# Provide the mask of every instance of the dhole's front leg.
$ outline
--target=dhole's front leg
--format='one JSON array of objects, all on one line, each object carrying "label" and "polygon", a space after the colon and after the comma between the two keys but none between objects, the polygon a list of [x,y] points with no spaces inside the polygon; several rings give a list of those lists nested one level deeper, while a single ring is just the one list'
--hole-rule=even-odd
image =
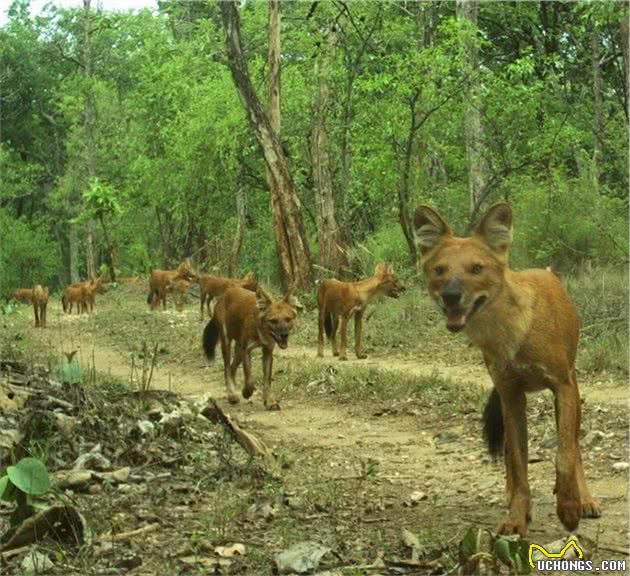
[{"label": "dhole's front leg", "polygon": [[244,375],[244,385],[242,390],[242,394],[244,398],[248,399],[252,396],[255,390],[255,385],[252,377],[251,358],[251,351],[245,349],[242,352]]},{"label": "dhole's front leg", "polygon": [[204,321],[204,316],[205,298],[206,296],[202,289],[200,293],[200,320]]},{"label": "dhole's front leg", "polygon": [[355,322],[355,353],[358,359],[363,359],[367,358],[367,354],[362,352],[362,334],[363,318],[364,310],[357,310],[355,313],[354,324]]},{"label": "dhole's front leg", "polygon": [[280,406],[278,402],[272,398],[271,393],[272,368],[273,364],[273,349],[269,349],[264,347],[262,352],[263,356],[262,360],[263,362],[263,398],[264,404],[267,410],[280,410]]},{"label": "dhole's front leg", "polygon": [[34,302],[33,307],[34,314],[35,320],[35,327],[39,327],[40,326],[40,322],[38,310],[38,304]]},{"label": "dhole's front leg", "polygon": [[516,383],[507,382],[499,384],[494,382],[501,399],[505,438],[506,488],[509,509],[508,518],[498,526],[497,532],[501,534],[519,534],[523,536],[527,533],[527,529],[530,518],[530,493],[528,481],[528,459],[526,407],[526,400],[525,393],[517,387]]},{"label": "dhole's front leg", "polygon": [[[558,449],[556,459],[556,486],[557,514],[563,525],[571,531],[577,528],[582,512],[582,505],[580,489],[578,481],[579,456],[578,439],[579,429],[578,424],[579,402],[579,395],[576,384],[569,378],[558,383],[554,391],[558,434]],[[587,496],[592,500],[588,491]]]},{"label": "dhole's front leg", "polygon": [[333,356],[339,356],[339,352],[337,344],[337,334],[339,326],[339,317],[336,315],[332,315],[332,331],[331,340],[332,350]]},{"label": "dhole's front leg", "polygon": [[224,364],[224,376],[227,394],[228,403],[234,404],[238,403],[240,399],[235,390],[235,376],[236,370],[240,362],[239,353],[240,355],[240,347],[235,345],[235,352],[234,369],[231,363],[231,344],[225,332],[225,326],[219,326],[219,334]]}]

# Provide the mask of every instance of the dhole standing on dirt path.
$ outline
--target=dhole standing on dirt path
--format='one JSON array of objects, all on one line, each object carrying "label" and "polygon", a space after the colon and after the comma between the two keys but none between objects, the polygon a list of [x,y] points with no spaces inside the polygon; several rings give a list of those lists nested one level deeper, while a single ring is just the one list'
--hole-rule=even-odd
[{"label": "dhole standing on dirt path", "polygon": [[[292,298],[289,293],[281,300],[275,300],[259,286],[255,293],[240,287],[229,287],[218,300],[212,318],[205,327],[203,335],[203,347],[209,361],[214,359],[216,345],[220,340],[224,365],[224,374],[228,401],[233,404],[240,402],[236,389],[236,372],[240,364],[243,363],[244,379],[242,394],[245,399],[252,397],[255,388],[252,378],[251,359],[251,352],[254,348],[262,347],[263,374],[263,399],[265,407],[269,410],[277,410],[281,407],[271,396],[273,353],[276,343],[282,350],[288,347],[288,337],[297,313],[292,304]],[[231,356],[231,341],[235,342],[233,360]]]},{"label": "dhole standing on dirt path", "polygon": [[[321,282],[318,288],[317,295],[319,314],[318,357],[324,357],[324,330],[327,337],[332,340],[333,355],[339,355],[339,360],[347,360],[347,325],[350,319],[354,314],[355,330],[355,353],[358,359],[363,359],[368,356],[362,352],[362,336],[363,314],[368,304],[377,297],[384,295],[397,299],[405,289],[397,280],[390,265],[379,262],[373,276],[356,282],[342,282],[335,279],[326,279]],[[336,336],[340,320],[341,322],[341,339],[340,350],[338,350]]]},{"label": "dhole standing on dirt path", "polygon": [[196,280],[197,277],[191,266],[187,258],[178,266],[176,270],[152,270],[149,280],[149,293],[147,298],[147,302],[150,306],[151,310],[155,310],[161,302],[165,311],[167,304],[167,288],[174,280],[181,279],[192,281]]},{"label": "dhole standing on dirt path", "polygon": [[32,300],[35,322],[35,327],[46,328],[46,312],[49,295],[48,288],[37,284],[32,290]]},{"label": "dhole standing on dirt path", "polygon": [[453,332],[463,331],[481,351],[494,385],[484,413],[484,431],[490,452],[495,455],[499,453],[505,436],[506,487],[509,510],[508,517],[498,528],[499,533],[525,535],[531,518],[531,508],[527,469],[528,463],[526,393],[548,388],[554,393],[558,440],[555,492],[557,499],[557,513],[563,525],[570,531],[576,530],[581,517],[600,517],[600,507],[587,488],[579,444],[581,408],[576,376],[575,362],[579,333],[579,323],[575,309],[561,282],[553,273],[543,270],[511,271],[508,266],[508,253],[512,238],[512,211],[506,203],[499,203],[490,209],[478,224],[471,237],[459,238],[453,235],[448,225],[437,212],[427,206],[417,207],[414,223],[429,293],[446,315],[447,328]]},{"label": "dhole standing on dirt path", "polygon": [[236,286],[255,292],[257,287],[254,272],[250,272],[241,279],[207,275],[199,275],[198,280],[200,288],[200,319],[204,320],[204,304],[207,308],[208,316],[212,316],[211,309],[211,302],[215,299],[220,297],[229,287]]}]

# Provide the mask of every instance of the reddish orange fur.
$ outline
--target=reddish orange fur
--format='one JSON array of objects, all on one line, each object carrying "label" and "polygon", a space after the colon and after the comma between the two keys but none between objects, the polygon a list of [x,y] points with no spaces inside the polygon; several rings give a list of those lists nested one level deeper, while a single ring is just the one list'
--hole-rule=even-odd
[{"label": "reddish orange fur", "polygon": [[[317,293],[319,316],[318,356],[323,357],[324,353],[324,332],[326,331],[332,341],[333,356],[339,355],[340,360],[347,360],[347,325],[350,319],[354,314],[355,324],[355,351],[357,358],[363,359],[368,356],[362,352],[362,328],[364,311],[370,302],[381,295],[397,298],[405,289],[395,277],[391,266],[382,263],[377,265],[373,276],[356,282],[342,282],[335,279],[324,279],[319,286]],[[336,336],[339,321],[341,321],[341,344],[338,352]]]},{"label": "reddish orange fur", "polygon": [[198,281],[200,288],[200,317],[202,321],[204,317],[204,305],[206,306],[209,318],[211,315],[211,302],[222,295],[229,287],[235,286],[239,286],[247,290],[256,292],[257,283],[253,272],[250,272],[241,279],[207,275],[203,275],[199,276]]},{"label": "reddish orange fur", "polygon": [[512,235],[512,212],[507,204],[501,203],[488,210],[470,238],[456,238],[442,217],[429,207],[421,206],[416,210],[415,225],[429,294],[446,313],[449,330],[464,332],[481,351],[498,395],[495,414],[502,423],[500,435],[505,434],[506,487],[509,507],[508,517],[498,528],[499,533],[526,534],[530,518],[530,493],[527,475],[528,456],[527,451],[526,393],[546,388],[554,393],[559,442],[556,464],[557,513],[564,526],[571,531],[577,527],[581,517],[598,517],[601,509],[587,487],[579,444],[581,409],[575,369],[575,360],[579,334],[579,323],[575,308],[560,281],[553,273],[543,270],[511,271],[508,265],[508,253]]},{"label": "reddish orange fur", "polygon": [[32,290],[32,300],[35,322],[35,327],[46,328],[46,312],[49,295],[48,288],[36,284]]},{"label": "reddish orange fur", "polygon": [[[274,300],[260,286],[255,293],[238,286],[234,286],[227,289],[217,302],[213,315],[204,332],[204,347],[209,358],[212,358],[217,341],[221,343],[224,366],[224,373],[229,403],[237,403],[240,399],[235,390],[235,378],[238,367],[242,362],[244,371],[244,385],[242,393],[245,398],[250,398],[255,389],[251,372],[251,350],[262,346],[263,358],[263,399],[265,407],[270,410],[279,409],[279,405],[271,396],[271,388],[273,353],[276,343],[282,348],[286,348],[288,344],[288,336],[297,315],[295,308],[291,304],[291,297],[288,293],[282,300]],[[233,359],[231,351],[232,342],[235,342]]]},{"label": "reddish orange fur", "polygon": [[176,270],[152,270],[149,280],[149,293],[148,302],[152,310],[156,309],[161,302],[165,311],[167,304],[167,288],[171,282],[178,279],[195,280],[196,275],[187,259],[178,266]]},{"label": "reddish orange fur", "polygon": [[14,299],[24,303],[32,303],[32,289],[18,289],[13,292],[12,296]]}]

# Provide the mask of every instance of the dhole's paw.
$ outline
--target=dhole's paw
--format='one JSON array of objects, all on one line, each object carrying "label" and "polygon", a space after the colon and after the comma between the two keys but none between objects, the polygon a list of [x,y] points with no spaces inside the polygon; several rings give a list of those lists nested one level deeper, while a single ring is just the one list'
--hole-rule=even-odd
[{"label": "dhole's paw", "polygon": [[238,404],[240,400],[239,396],[236,394],[228,394],[227,399],[230,404]]},{"label": "dhole's paw", "polygon": [[586,499],[582,499],[581,506],[581,518],[599,518],[601,515],[601,506],[597,500],[592,497]]},{"label": "dhole's paw", "polygon": [[266,404],[265,403],[265,408],[270,411],[280,411],[281,409],[280,405],[277,401],[273,401]]},{"label": "dhole's paw", "polygon": [[243,398],[248,399],[252,396],[255,390],[255,389],[254,385],[250,387],[243,387],[242,392],[242,394]]},{"label": "dhole's paw", "polygon": [[527,534],[528,527],[528,523],[525,519],[517,521],[512,518],[508,518],[498,526],[496,530],[497,534],[510,535],[517,534],[523,537]]},{"label": "dhole's paw", "polygon": [[560,520],[563,525],[567,530],[572,531],[576,529],[579,524],[582,508],[578,499],[564,499],[562,500],[558,499],[557,506],[557,513]]},{"label": "dhole's paw", "polygon": [[369,356],[365,353],[358,353],[360,354],[356,354],[357,359],[365,359]]}]

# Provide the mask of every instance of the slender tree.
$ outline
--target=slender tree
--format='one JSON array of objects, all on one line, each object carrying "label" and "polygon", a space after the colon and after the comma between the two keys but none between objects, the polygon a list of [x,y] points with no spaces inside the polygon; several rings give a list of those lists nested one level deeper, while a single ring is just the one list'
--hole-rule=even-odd
[{"label": "slender tree", "polygon": [[[295,186],[288,167],[288,163],[279,136],[274,129],[270,119],[263,109],[251,81],[242,49],[239,11],[237,2],[230,0],[219,3],[225,32],[225,41],[229,67],[235,85],[249,122],[263,155],[269,174],[274,220],[274,229],[283,282],[286,286],[308,289],[312,284],[312,263]],[[270,48],[273,59],[278,60],[270,72],[270,92],[280,97],[279,70],[279,37],[280,32],[279,3],[273,1],[270,5]],[[271,107],[278,109],[278,104],[272,103]],[[279,115],[275,121],[279,123]]]}]

